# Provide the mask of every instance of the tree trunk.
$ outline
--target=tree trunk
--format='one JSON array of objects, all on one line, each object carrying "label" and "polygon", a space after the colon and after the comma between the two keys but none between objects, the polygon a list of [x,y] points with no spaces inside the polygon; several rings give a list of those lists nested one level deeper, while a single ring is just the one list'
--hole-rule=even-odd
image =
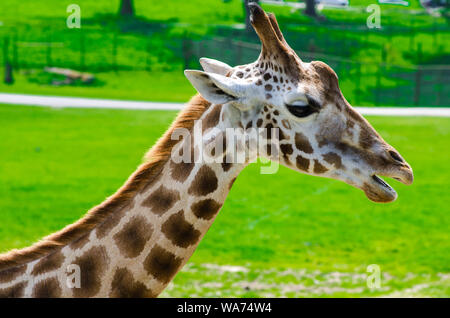
[{"label": "tree trunk", "polygon": [[133,0],[121,0],[120,8],[119,12],[121,16],[127,17],[131,17],[134,16],[134,9]]},{"label": "tree trunk", "polygon": [[6,62],[5,67],[5,72],[4,83],[7,84],[13,84],[14,82],[12,69],[12,65],[8,62]]},{"label": "tree trunk", "polygon": [[315,4],[315,0],[306,0],[306,5],[305,14],[312,17],[317,17],[317,14]]},{"label": "tree trunk", "polygon": [[253,29],[250,20],[250,11],[248,7],[248,3],[252,2],[259,3],[259,0],[244,0],[243,5],[244,3],[245,21],[246,29],[248,32],[252,32]]}]

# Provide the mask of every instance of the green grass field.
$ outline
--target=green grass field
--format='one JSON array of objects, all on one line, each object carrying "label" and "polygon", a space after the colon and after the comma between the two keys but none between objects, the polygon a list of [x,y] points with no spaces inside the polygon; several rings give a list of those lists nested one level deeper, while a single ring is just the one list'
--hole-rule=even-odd
[{"label": "green grass field", "polygon": [[[260,175],[257,163],[248,166],[237,180],[220,214],[186,267],[175,279],[162,296],[204,297],[209,296],[232,297],[262,297],[267,296],[310,297],[427,296],[450,297],[450,218],[448,189],[450,118],[435,118],[367,117],[378,132],[404,156],[414,169],[416,181],[410,187],[389,180],[399,193],[398,201],[387,205],[372,203],[360,191],[338,181],[302,175],[282,167],[276,175]],[[0,251],[26,246],[82,216],[87,210],[115,191],[139,164],[144,153],[165,130],[175,116],[175,112],[149,111],[55,109],[20,106],[0,105]],[[381,289],[370,290],[366,284],[366,269],[369,264],[378,264],[382,272]]]}]

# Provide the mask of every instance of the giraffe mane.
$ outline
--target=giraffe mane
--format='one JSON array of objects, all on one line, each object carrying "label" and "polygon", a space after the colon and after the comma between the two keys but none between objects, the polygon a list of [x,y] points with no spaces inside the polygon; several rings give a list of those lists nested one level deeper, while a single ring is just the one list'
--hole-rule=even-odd
[{"label": "giraffe mane", "polygon": [[19,266],[50,254],[75,241],[88,233],[107,219],[111,215],[129,205],[137,193],[152,183],[159,175],[165,163],[169,160],[172,149],[179,140],[171,140],[172,133],[175,129],[184,128],[191,130],[195,120],[198,120],[211,104],[198,94],[189,101],[189,102],[184,110],[180,112],[170,127],[147,153],[144,158],[144,161],[117,192],[98,205],[89,210],[83,217],[74,223],[67,226],[61,230],[43,238],[42,240],[28,247],[19,250],[15,249],[0,255],[0,271]]}]

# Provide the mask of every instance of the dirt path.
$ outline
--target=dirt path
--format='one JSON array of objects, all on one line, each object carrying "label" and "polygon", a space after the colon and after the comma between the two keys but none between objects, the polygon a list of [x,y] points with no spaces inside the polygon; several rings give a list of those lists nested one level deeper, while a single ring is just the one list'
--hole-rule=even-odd
[{"label": "dirt path", "polygon": [[[65,107],[78,108],[95,108],[118,109],[151,110],[179,110],[183,108],[184,104],[180,103],[154,102],[104,99],[89,98],[34,95],[22,94],[0,93],[0,104],[28,105],[29,106],[43,106],[63,108]],[[450,117],[450,108],[400,107],[355,107],[358,111],[364,115],[391,116],[425,116]]]}]

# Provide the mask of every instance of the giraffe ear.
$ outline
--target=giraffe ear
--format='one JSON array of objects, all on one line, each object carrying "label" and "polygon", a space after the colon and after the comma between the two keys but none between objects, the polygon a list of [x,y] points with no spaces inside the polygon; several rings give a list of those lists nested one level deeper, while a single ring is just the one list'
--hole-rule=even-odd
[{"label": "giraffe ear", "polygon": [[226,75],[228,72],[232,70],[232,67],[227,64],[217,60],[206,58],[202,57],[204,58],[200,58],[200,63],[204,71],[208,72],[222,75]]},{"label": "giraffe ear", "polygon": [[240,101],[246,97],[246,93],[249,88],[249,84],[237,79],[233,79],[222,75],[193,70],[185,70],[184,72],[187,78],[196,89],[205,99],[214,104],[221,104],[233,101],[235,105],[240,104]]}]

